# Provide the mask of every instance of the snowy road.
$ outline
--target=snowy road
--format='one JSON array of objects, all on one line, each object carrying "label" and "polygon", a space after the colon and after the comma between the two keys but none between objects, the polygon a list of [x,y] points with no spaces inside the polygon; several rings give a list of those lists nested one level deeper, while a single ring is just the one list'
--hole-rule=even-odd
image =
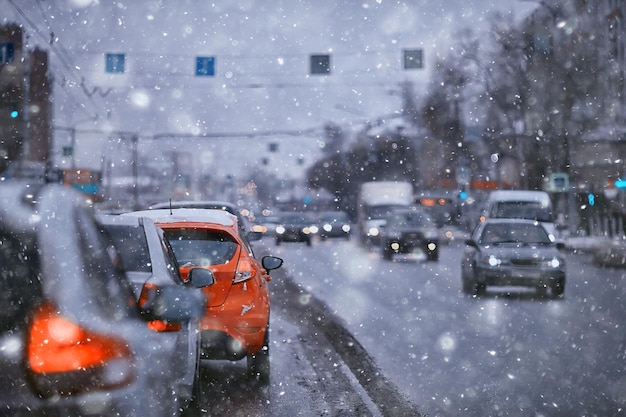
[{"label": "snowy road", "polygon": [[354,240],[317,242],[311,247],[296,243],[276,247],[267,239],[262,243],[270,253],[285,258],[285,266],[272,282],[272,376],[268,387],[258,387],[245,380],[245,363],[210,363],[208,368],[213,400],[206,403],[218,415],[288,416],[389,415],[468,416],[621,416],[626,405],[625,340],[622,327],[626,320],[624,271],[593,267],[586,255],[568,254],[568,280],[563,300],[553,300],[529,291],[491,292],[478,299],[462,295],[460,288],[460,245],[444,246],[438,263],[428,263],[418,259],[399,259],[392,262],[383,261],[377,253],[360,248]]}]

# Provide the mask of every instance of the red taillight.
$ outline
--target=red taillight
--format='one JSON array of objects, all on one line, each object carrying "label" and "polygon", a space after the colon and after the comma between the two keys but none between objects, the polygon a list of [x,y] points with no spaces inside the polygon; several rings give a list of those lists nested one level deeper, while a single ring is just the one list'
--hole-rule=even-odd
[{"label": "red taillight", "polygon": [[[181,327],[180,323],[170,323],[166,321],[162,320],[150,320],[147,324],[148,328],[156,332],[171,332],[180,331]],[[138,304],[143,310],[156,295],[159,289],[158,286],[151,284],[145,284],[142,289],[139,299]]]},{"label": "red taillight", "polygon": [[95,387],[106,387],[122,385],[128,382],[132,377],[133,360],[132,355],[124,341],[118,338],[88,331],[63,316],[50,303],[45,303],[35,310],[30,324],[27,347],[27,364],[36,387],[44,397],[55,393],[68,394],[91,389]]},{"label": "red taillight", "polygon": [[246,257],[241,257],[238,263],[237,268],[233,282],[236,283],[243,282],[250,279],[254,277],[255,271],[252,263],[250,259]]}]

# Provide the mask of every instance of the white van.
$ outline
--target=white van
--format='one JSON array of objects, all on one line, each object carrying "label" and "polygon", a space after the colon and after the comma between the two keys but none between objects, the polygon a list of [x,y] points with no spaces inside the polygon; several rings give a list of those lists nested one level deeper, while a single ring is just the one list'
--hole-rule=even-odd
[{"label": "white van", "polygon": [[541,223],[552,238],[556,238],[556,231],[552,201],[549,194],[543,191],[519,190],[497,190],[491,192],[486,202],[485,209],[480,221],[484,221],[487,218],[507,218],[528,219],[537,221]]}]

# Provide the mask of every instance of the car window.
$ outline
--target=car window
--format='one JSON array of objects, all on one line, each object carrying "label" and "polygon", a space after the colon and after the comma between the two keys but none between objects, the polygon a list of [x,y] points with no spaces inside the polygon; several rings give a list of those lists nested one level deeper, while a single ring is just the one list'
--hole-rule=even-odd
[{"label": "car window", "polygon": [[492,224],[490,225],[486,225],[482,233],[480,241],[485,244],[494,243],[514,242],[547,244],[551,242],[547,233],[544,228],[538,225],[522,224]]},{"label": "car window", "polygon": [[161,248],[163,252],[164,258],[167,263],[167,269],[170,275],[175,282],[182,282],[182,278],[180,274],[179,267],[175,254],[171,245],[165,236],[161,241]]},{"label": "car window", "polygon": [[121,257],[123,268],[128,271],[145,272],[152,273],[152,268],[148,246],[143,228],[139,226],[123,225],[104,225],[103,227],[109,235],[116,246]]},{"label": "car window", "polygon": [[4,332],[13,329],[18,328],[25,318],[28,311],[42,299],[42,292],[39,274],[39,260],[36,247],[20,240],[10,234],[0,231],[0,306],[0,331]]},{"label": "car window", "polygon": [[94,219],[85,208],[77,208],[76,219],[78,234],[77,238],[80,244],[85,281],[86,285],[91,289],[90,293],[95,294],[94,299],[103,313],[116,320],[138,315],[139,311],[135,302],[132,290],[121,269],[112,262],[105,261],[117,258],[110,255],[115,249],[107,237],[97,225]]},{"label": "car window", "polygon": [[190,265],[201,266],[206,266],[223,264],[229,261],[235,253],[238,246],[236,240],[229,235],[225,233],[217,231],[198,229],[170,229],[165,232],[179,264],[182,267]]},{"label": "car window", "polygon": [[552,221],[551,211],[537,202],[501,202],[493,206],[491,214],[492,217],[497,218],[511,218],[528,219],[540,221]]},{"label": "car window", "polygon": [[423,213],[403,213],[401,214],[394,214],[390,216],[387,220],[387,225],[393,227],[425,227],[429,225],[430,221],[427,215]]}]

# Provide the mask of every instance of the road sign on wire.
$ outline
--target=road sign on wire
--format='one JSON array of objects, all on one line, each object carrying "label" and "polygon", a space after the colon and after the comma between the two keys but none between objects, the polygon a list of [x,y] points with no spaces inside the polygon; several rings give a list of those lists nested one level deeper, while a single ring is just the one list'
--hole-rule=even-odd
[{"label": "road sign on wire", "polygon": [[210,77],[215,76],[215,57],[196,57],[195,76],[208,76]]},{"label": "road sign on wire", "polygon": [[107,53],[105,56],[105,67],[106,73],[125,73],[125,54],[121,53]]},{"label": "road sign on wire", "polygon": [[412,69],[423,69],[423,49],[407,49],[403,51],[403,66],[405,70]]}]

